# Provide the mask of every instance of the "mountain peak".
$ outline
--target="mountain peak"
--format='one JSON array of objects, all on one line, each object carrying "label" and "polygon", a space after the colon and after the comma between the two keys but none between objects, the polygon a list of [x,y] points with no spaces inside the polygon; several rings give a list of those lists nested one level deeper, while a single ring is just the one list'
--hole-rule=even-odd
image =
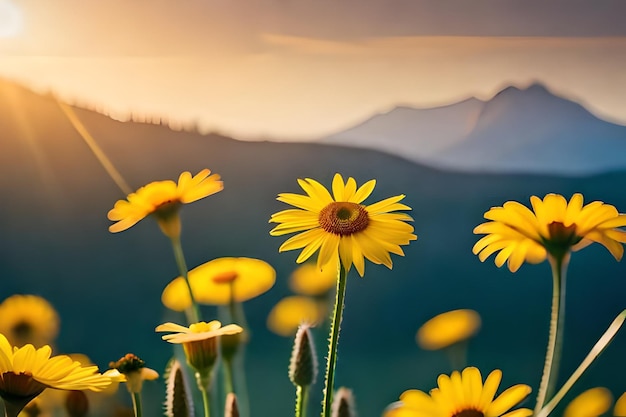
[{"label": "mountain peak", "polygon": [[532,83],[525,87],[521,87],[514,85],[510,85],[504,88],[497,93],[493,96],[492,100],[498,97],[516,96],[520,94],[527,94],[529,93],[545,95],[555,96],[547,87],[545,84],[536,81]]},{"label": "mountain peak", "polygon": [[554,93],[543,83],[533,82],[524,86],[514,85],[504,88],[488,100],[469,99],[445,106],[423,109],[410,108],[399,106],[386,113],[379,114],[356,126],[325,138],[323,142],[375,149],[394,154],[419,163],[424,163],[438,168],[474,172],[508,172],[568,175],[584,175],[626,169],[626,127],[600,120],[579,103]]}]

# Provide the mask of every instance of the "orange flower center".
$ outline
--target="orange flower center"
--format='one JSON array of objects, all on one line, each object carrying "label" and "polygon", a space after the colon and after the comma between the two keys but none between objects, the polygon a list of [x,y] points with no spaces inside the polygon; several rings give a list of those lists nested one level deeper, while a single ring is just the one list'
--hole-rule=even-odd
[{"label": "orange flower center", "polygon": [[318,220],[320,225],[326,232],[342,236],[348,236],[357,233],[366,229],[369,223],[369,216],[365,207],[359,204],[348,202],[332,202],[320,211]]},{"label": "orange flower center", "polygon": [[466,409],[454,414],[452,417],[484,417],[484,414],[480,411],[473,409]]},{"label": "orange flower center", "polygon": [[233,271],[226,271],[212,277],[213,282],[217,284],[224,284],[233,282],[238,276],[237,272]]}]

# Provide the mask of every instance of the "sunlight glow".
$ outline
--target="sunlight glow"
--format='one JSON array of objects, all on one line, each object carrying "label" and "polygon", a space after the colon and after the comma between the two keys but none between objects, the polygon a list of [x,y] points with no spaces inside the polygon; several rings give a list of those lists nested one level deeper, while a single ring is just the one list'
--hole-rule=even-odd
[{"label": "sunlight glow", "polygon": [[4,38],[15,37],[20,33],[23,26],[22,14],[18,8],[13,3],[8,0],[0,0],[0,38]]}]

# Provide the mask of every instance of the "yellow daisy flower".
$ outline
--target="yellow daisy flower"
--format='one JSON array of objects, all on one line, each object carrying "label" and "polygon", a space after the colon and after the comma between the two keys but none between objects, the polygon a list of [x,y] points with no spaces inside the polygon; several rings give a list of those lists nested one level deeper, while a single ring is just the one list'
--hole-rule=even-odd
[{"label": "yellow daisy flower", "polygon": [[0,333],[4,334],[12,345],[17,346],[23,346],[30,343],[37,347],[52,343],[58,334],[59,328],[59,317],[56,311],[50,303],[45,299],[36,295],[22,295],[18,294],[9,297],[0,304]]},{"label": "yellow daisy flower", "polygon": [[182,344],[188,363],[195,369],[200,372],[206,372],[212,368],[218,356],[218,342],[219,336],[237,334],[242,332],[243,328],[234,324],[230,324],[222,327],[221,322],[214,320],[208,323],[202,322],[191,324],[188,328],[171,322],[165,323],[158,326],[154,331],[161,332],[174,332],[163,336],[162,339],[170,343]]},{"label": "yellow daisy flower", "polygon": [[314,263],[308,262],[301,265],[293,271],[289,278],[289,287],[294,292],[303,295],[314,296],[325,295],[336,286],[337,278],[337,261],[335,260],[320,269]]},{"label": "yellow daisy flower", "polygon": [[102,391],[110,385],[111,379],[97,372],[98,368],[94,366],[82,366],[80,362],[74,361],[66,355],[61,355],[50,358],[52,349],[47,345],[37,349],[32,345],[28,344],[20,348],[13,348],[4,335],[0,334],[0,396],[4,399],[6,407],[15,415],[30,401],[41,393],[45,388],[52,388],[64,390],[83,390]]},{"label": "yellow daisy flower", "polygon": [[436,350],[445,348],[468,339],[474,335],[480,329],[481,323],[480,315],[476,311],[468,309],[459,309],[446,312],[438,315],[425,322],[419,329],[416,336],[416,341],[421,348],[429,350]]},{"label": "yellow daisy flower", "polygon": [[494,263],[500,268],[506,261],[511,272],[517,271],[524,261],[535,263],[542,262],[549,255],[556,259],[564,259],[570,252],[579,250],[594,242],[599,243],[606,247],[616,260],[621,260],[624,250],[621,243],[626,243],[626,232],[617,228],[626,226],[626,214],[620,214],[614,206],[598,201],[594,201],[583,206],[583,194],[575,193],[568,203],[563,196],[556,194],[548,194],[542,199],[532,195],[530,199],[533,211],[516,201],[508,201],[501,207],[493,207],[483,216],[490,221],[477,226],[473,232],[477,234],[486,234],[472,248],[482,262],[492,254],[499,251]]},{"label": "yellow daisy flower", "polygon": [[278,335],[286,337],[293,337],[301,323],[307,323],[311,325],[317,325],[325,320],[326,312],[326,308],[314,299],[304,296],[289,296],[280,300],[271,310],[267,319],[267,325],[270,330]]},{"label": "yellow daisy flower", "polygon": [[[227,305],[231,302],[242,302],[256,297],[268,291],[275,283],[276,273],[273,267],[266,262],[259,259],[240,257],[222,257],[202,264],[188,272],[189,281],[196,301],[201,304],[216,305]],[[162,294],[162,303],[168,308],[175,311],[183,311],[191,306],[191,301],[188,288],[182,276],[178,277],[167,285]]]},{"label": "yellow daisy flower", "polygon": [[429,395],[416,389],[405,391],[400,397],[400,401],[391,405],[384,413],[384,417],[524,417],[532,415],[532,410],[525,408],[508,411],[523,401],[532,390],[528,385],[520,384],[510,387],[494,399],[502,377],[501,370],[495,370],[490,373],[483,384],[482,378],[479,370],[473,367],[467,367],[461,372],[455,371],[450,375],[440,375],[438,379],[438,388],[431,390]]},{"label": "yellow daisy flower", "polygon": [[144,361],[132,353],[128,353],[117,361],[109,364],[112,369],[107,370],[104,375],[108,376],[117,382],[126,382],[128,391],[131,393],[141,393],[144,380],[155,380],[160,376],[155,370],[146,367]]},{"label": "yellow daisy flower", "polygon": [[595,387],[587,390],[580,394],[570,402],[563,413],[563,417],[597,417],[605,414],[610,408],[613,401],[613,397],[611,393],[607,388],[601,387]]},{"label": "yellow daisy flower", "polygon": [[393,268],[390,253],[405,255],[400,246],[418,238],[413,234],[414,228],[405,222],[413,220],[406,213],[397,213],[398,210],[412,210],[407,206],[398,202],[406,196],[402,195],[391,197],[368,206],[361,204],[373,191],[376,181],[370,180],[358,188],[355,180],[351,176],[345,184],[340,174],[335,174],[332,184],[332,196],[326,188],[318,182],[309,178],[297,180],[307,195],[287,193],[278,194],[278,200],[296,207],[273,214],[269,222],[280,223],[270,231],[270,235],[277,236],[298,232],[280,246],[279,251],[303,249],[295,262],[303,263],[318,250],[317,267],[321,269],[338,254],[347,273],[353,263],[360,276],[364,276],[364,257],[376,264],[383,264],[389,268]]},{"label": "yellow daisy flower", "polygon": [[109,231],[113,233],[123,231],[131,227],[149,215],[154,214],[164,234],[171,238],[180,235],[180,223],[178,212],[180,205],[196,201],[223,190],[223,184],[218,174],[211,175],[210,169],[204,169],[193,177],[189,171],[181,173],[177,183],[171,180],[157,181],[147,184],[128,196],[126,200],[118,200],[108,214],[108,219],[117,222],[109,227]]},{"label": "yellow daisy flower", "polygon": [[615,404],[614,408],[613,415],[617,417],[626,417],[626,392],[624,392],[618,399]]}]

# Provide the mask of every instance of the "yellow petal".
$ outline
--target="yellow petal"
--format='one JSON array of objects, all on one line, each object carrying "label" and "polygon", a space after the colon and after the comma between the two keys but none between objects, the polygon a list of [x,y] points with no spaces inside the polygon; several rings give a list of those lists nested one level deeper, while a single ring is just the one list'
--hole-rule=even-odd
[{"label": "yellow petal", "polygon": [[493,416],[499,416],[518,404],[530,394],[531,390],[530,386],[522,384],[519,384],[509,388],[499,395],[491,404],[488,408],[486,414]]}]

